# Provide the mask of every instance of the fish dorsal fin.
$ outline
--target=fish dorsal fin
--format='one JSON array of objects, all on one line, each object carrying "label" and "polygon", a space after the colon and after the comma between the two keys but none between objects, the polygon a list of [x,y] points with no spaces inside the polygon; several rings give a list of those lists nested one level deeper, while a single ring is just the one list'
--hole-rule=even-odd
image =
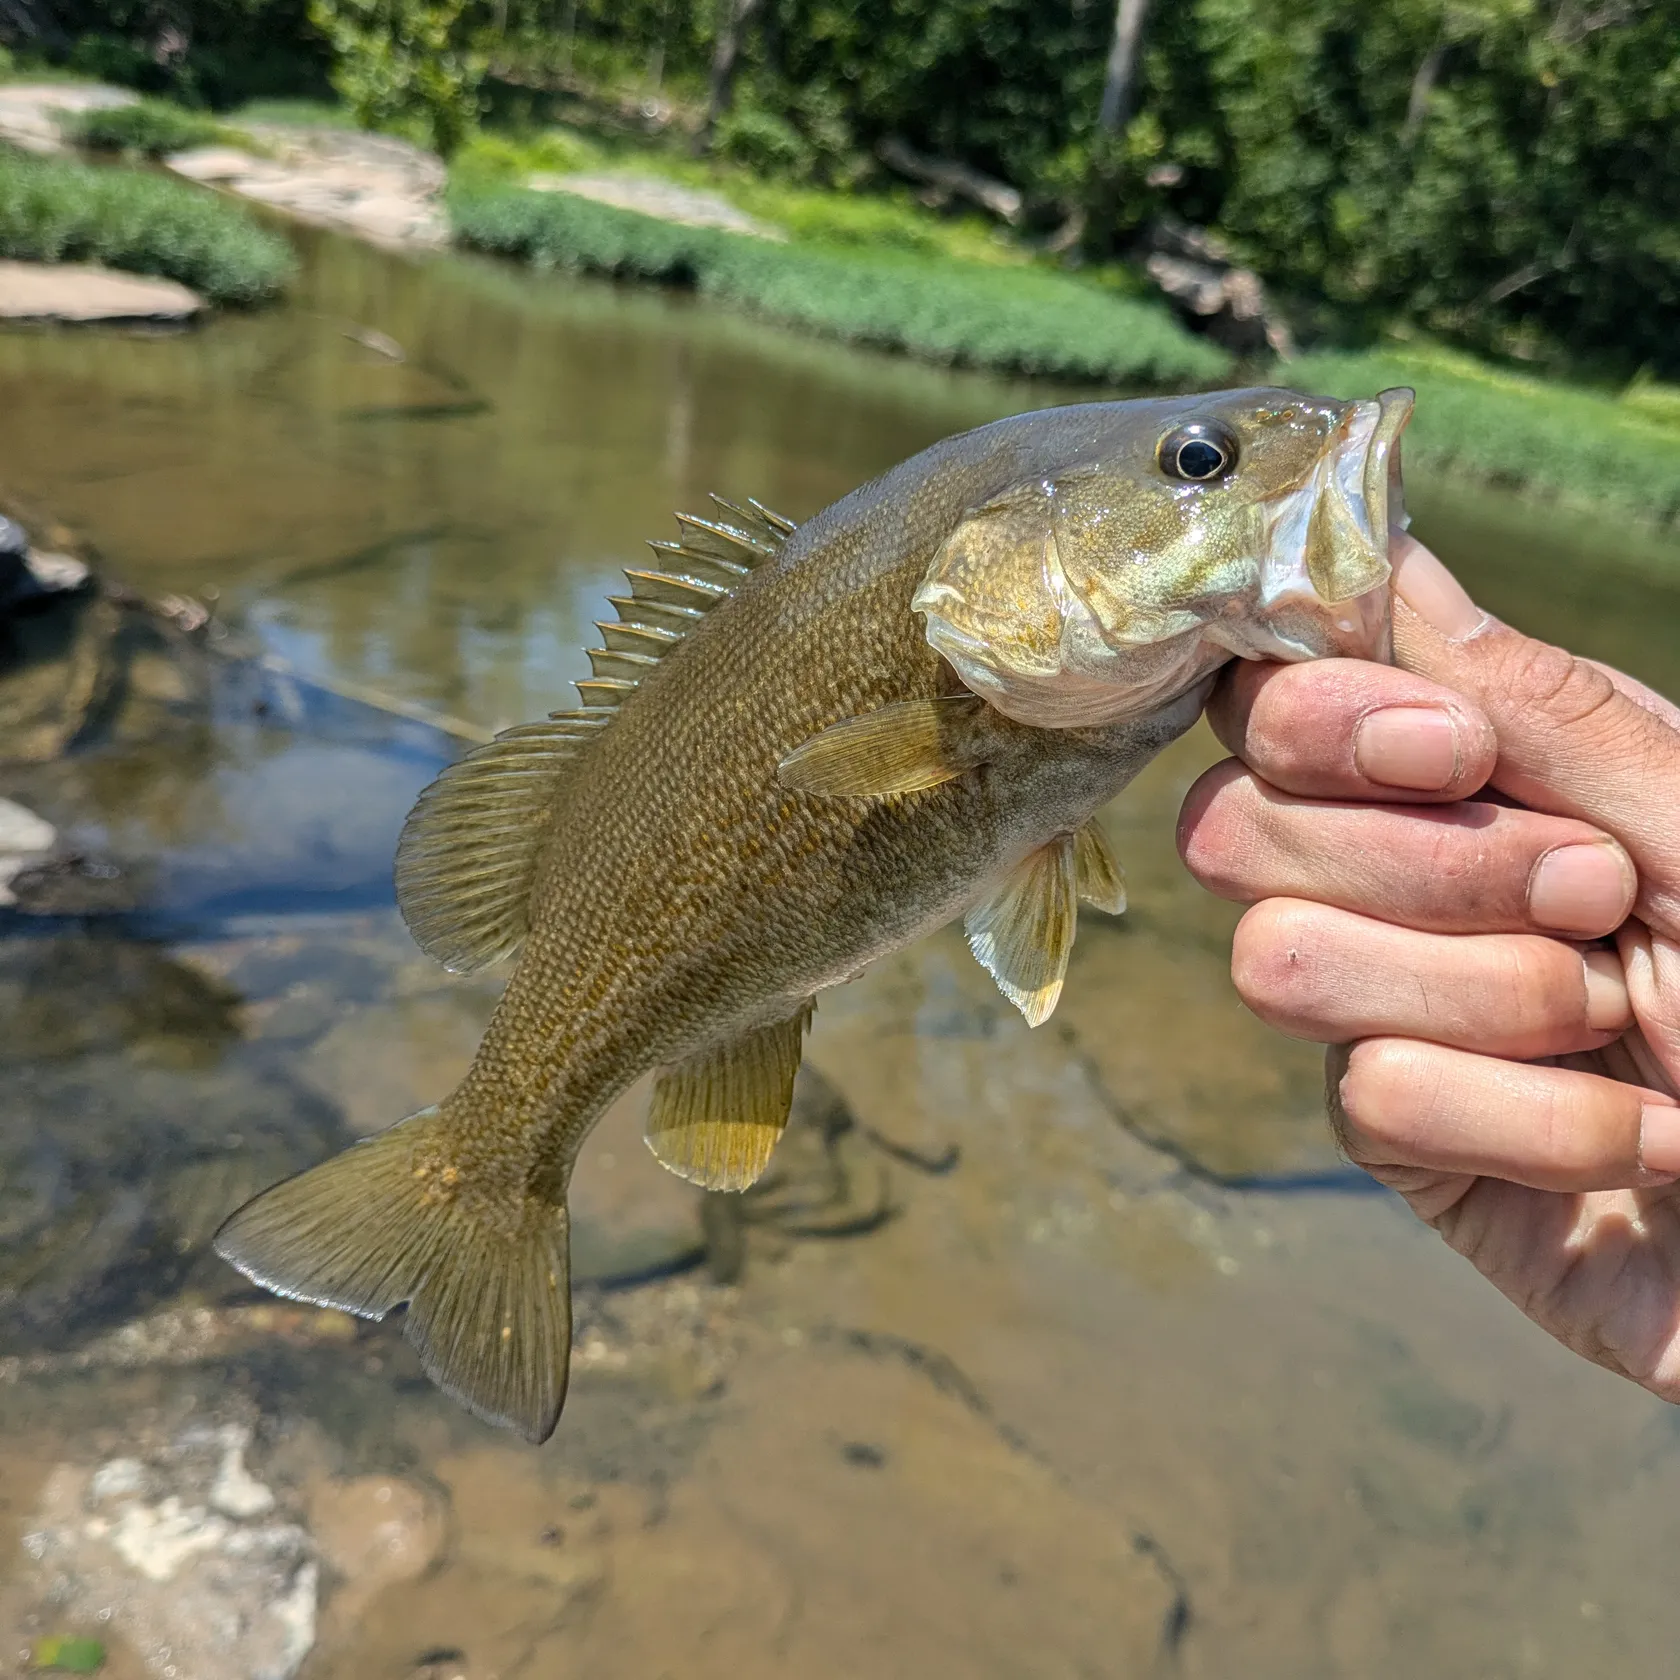
[{"label": "fish dorsal fin", "polygon": [[571,712],[506,731],[451,765],[424,790],[405,823],[397,848],[396,883],[399,908],[418,945],[455,972],[471,972],[515,951],[526,932],[528,902],[547,811],[569,765],[584,751],[611,714]]},{"label": "fish dorsal fin", "polygon": [[816,795],[878,798],[925,790],[945,783],[984,762],[986,747],[981,731],[974,726],[984,711],[984,702],[970,695],[900,701],[830,726],[796,748],[778,767],[778,780],[786,787]]},{"label": "fish dorsal fin", "polygon": [[713,496],[722,520],[678,513],[679,540],[650,542],[659,562],[657,569],[627,569],[630,595],[609,598],[619,615],[617,623],[598,623],[604,646],[588,650],[592,676],[576,684],[586,709],[611,711],[624,703],[646,675],[719,602],[728,598],[753,570],[775,556],[794,524],[751,499],[744,507]]},{"label": "fish dorsal fin", "polygon": [[515,952],[524,937],[546,813],[569,768],[642,681],[712,607],[727,597],[754,568],[774,556],[794,524],[751,501],[744,509],[714,497],[723,520],[677,515],[681,541],[653,544],[664,568],[627,571],[631,594],[612,598],[619,621],[599,624],[604,646],[588,650],[593,673],[576,684],[583,708],[505,731],[443,772],[423,793],[404,824],[396,868],[398,902],[408,927],[423,950],[456,972],[470,972]]},{"label": "fish dorsal fin", "polygon": [[1128,906],[1124,877],[1105,833],[1093,817],[1080,827],[1074,837],[1074,864],[1077,896],[1079,900],[1111,915],[1123,914]]},{"label": "fish dorsal fin", "polygon": [[762,1027],[662,1071],[656,1083],[646,1131],[647,1144],[661,1163],[679,1176],[711,1190],[744,1191],[760,1177],[786,1125],[805,1032],[815,1005],[808,1000],[792,1018]]},{"label": "fish dorsal fin", "polygon": [[1052,1014],[1060,994],[1077,924],[1076,846],[1074,836],[1062,834],[1029,855],[991,897],[969,910],[964,923],[972,952],[1031,1026],[1041,1025]]}]

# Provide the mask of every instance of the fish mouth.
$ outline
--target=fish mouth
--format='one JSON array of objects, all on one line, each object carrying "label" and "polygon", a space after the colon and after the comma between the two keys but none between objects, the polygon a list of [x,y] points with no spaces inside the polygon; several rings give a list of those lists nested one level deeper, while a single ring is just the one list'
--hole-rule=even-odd
[{"label": "fish mouth", "polygon": [[1364,456],[1362,487],[1372,533],[1381,533],[1386,547],[1388,536],[1406,530],[1410,522],[1404,503],[1400,441],[1415,408],[1415,390],[1398,386],[1380,392],[1375,400],[1378,412]]},{"label": "fish mouth", "polygon": [[1304,541],[1304,562],[1313,588],[1320,600],[1331,607],[1354,600],[1386,582],[1390,574],[1388,558],[1390,531],[1404,528],[1406,520],[1400,476],[1399,438],[1412,414],[1416,394],[1407,388],[1395,388],[1349,405],[1321,465]]}]

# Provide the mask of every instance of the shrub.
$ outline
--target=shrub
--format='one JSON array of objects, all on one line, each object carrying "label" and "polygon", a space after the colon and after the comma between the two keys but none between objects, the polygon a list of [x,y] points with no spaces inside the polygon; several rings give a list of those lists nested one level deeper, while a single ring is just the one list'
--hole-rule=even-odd
[{"label": "shrub", "polygon": [[854,342],[907,351],[931,360],[1075,380],[1149,384],[1210,384],[1228,371],[1231,360],[1221,350],[1189,334],[1159,305],[1115,297],[1069,277],[1041,271],[793,247],[712,230],[687,228],[568,195],[504,189],[481,191],[459,186],[450,193],[451,216],[459,242],[537,264],[686,285],[762,315]]},{"label": "shrub", "polygon": [[719,120],[713,139],[713,150],[724,158],[766,175],[802,180],[812,175],[816,155],[804,137],[784,118],[768,110],[748,105],[731,109]]},{"label": "shrub", "polygon": [[18,260],[91,262],[177,280],[215,302],[248,304],[275,294],[291,276],[296,262],[287,241],[260,227],[241,207],[187,183],[141,171],[87,166],[54,159],[35,159],[0,148],[0,256]]},{"label": "shrub", "polygon": [[136,104],[95,109],[74,114],[62,124],[67,140],[90,149],[132,152],[157,157],[226,139],[228,131],[212,118],[163,101],[143,100]]},{"label": "shrub", "polygon": [[486,60],[468,46],[467,0],[310,0],[309,19],[330,46],[333,62],[331,81],[362,127],[414,131],[442,155],[450,155],[476,124]]}]

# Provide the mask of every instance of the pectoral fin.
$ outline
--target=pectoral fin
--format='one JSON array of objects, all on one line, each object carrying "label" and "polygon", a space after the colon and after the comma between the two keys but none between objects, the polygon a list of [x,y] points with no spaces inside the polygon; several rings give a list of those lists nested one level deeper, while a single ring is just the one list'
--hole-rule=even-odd
[{"label": "pectoral fin", "polygon": [[1064,834],[1031,854],[992,897],[971,909],[964,922],[972,952],[1033,1027],[1043,1023],[1054,1010],[1060,994],[1077,923],[1075,837]]},{"label": "pectoral fin", "polygon": [[762,1174],[787,1122],[804,1034],[815,1005],[809,1002],[792,1018],[759,1029],[666,1070],[657,1078],[645,1139],[660,1162],[681,1177],[712,1190],[745,1190]]},{"label": "pectoral fin", "polygon": [[1120,915],[1128,906],[1123,873],[1113,853],[1106,835],[1094,818],[1081,826],[1074,836],[1074,863],[1077,895],[1080,900],[1109,914]]},{"label": "pectoral fin", "polygon": [[881,797],[933,788],[984,762],[984,746],[973,724],[983,710],[983,702],[970,695],[899,702],[864,716],[840,722],[812,737],[780,763],[778,778],[783,785],[798,791],[828,796]]}]

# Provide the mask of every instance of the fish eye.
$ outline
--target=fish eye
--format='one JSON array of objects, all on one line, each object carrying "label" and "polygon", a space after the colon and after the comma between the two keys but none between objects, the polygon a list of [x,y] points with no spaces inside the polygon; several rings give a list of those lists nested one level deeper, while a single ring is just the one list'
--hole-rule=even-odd
[{"label": "fish eye", "polygon": [[1235,438],[1223,427],[1212,423],[1196,422],[1175,429],[1162,439],[1157,452],[1158,465],[1167,476],[1189,482],[1204,483],[1226,475],[1236,463],[1237,447]]}]

